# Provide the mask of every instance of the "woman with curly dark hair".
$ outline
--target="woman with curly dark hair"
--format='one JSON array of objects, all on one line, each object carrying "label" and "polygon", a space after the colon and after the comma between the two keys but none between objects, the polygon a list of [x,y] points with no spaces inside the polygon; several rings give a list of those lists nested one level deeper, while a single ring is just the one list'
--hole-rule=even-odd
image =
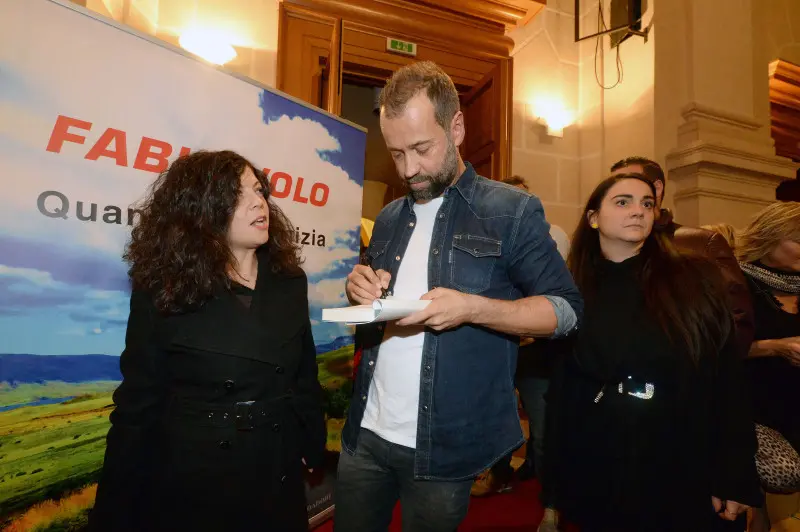
[{"label": "woman with curly dark hair", "polygon": [[129,264],[132,292],[125,351],[121,355],[122,382],[115,394],[104,465],[89,526],[94,530],[221,530],[307,530],[303,466],[314,467],[322,460],[326,437],[307,298],[307,280],[300,266],[300,253],[290,222],[269,198],[269,187],[262,173],[236,152],[198,152],[178,159],[156,181],[142,208],[124,257]]}]

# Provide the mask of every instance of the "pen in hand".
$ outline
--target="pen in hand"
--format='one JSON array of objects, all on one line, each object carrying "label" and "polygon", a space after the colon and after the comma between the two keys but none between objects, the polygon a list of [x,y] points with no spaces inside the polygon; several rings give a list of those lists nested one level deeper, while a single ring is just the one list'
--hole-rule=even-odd
[{"label": "pen in hand", "polygon": [[[373,267],[371,262],[371,258],[365,253],[361,258],[361,264],[370,268],[375,275],[379,280],[380,283],[380,278],[377,273]],[[386,289],[381,286],[381,294],[380,299],[386,299],[388,293]]]}]

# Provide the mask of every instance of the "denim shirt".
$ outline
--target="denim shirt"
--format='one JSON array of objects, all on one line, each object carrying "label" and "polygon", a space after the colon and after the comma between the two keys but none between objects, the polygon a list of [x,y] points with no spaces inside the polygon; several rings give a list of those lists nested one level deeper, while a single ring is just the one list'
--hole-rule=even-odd
[{"label": "denim shirt", "polygon": [[[558,316],[564,316],[557,306],[566,304],[570,319],[559,325],[554,336],[563,336],[576,328],[582,308],[580,295],[552,238],[539,199],[516,188],[478,176],[468,163],[466,170],[454,185],[447,188],[434,225],[428,261],[428,289],[442,287],[501,300],[513,300],[536,295],[549,295]],[[426,328],[423,347],[414,473],[416,479],[459,480],[472,478],[524,442],[513,384],[520,338],[470,324],[439,332]],[[391,273],[390,294],[402,259],[415,226],[412,197],[408,196],[388,204],[377,217],[368,251],[374,269]],[[354,454],[385,325],[379,324],[358,325],[357,336],[363,350],[356,377],[352,401],[342,436],[343,451]]]}]

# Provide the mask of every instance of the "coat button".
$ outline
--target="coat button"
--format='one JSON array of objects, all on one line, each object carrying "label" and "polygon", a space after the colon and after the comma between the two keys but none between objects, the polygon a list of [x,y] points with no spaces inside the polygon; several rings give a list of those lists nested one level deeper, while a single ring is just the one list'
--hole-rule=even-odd
[{"label": "coat button", "polygon": [[281,428],[280,424],[276,423],[277,424],[273,424],[272,428],[273,432],[279,432]]},{"label": "coat button", "polygon": [[226,380],[223,385],[223,387],[226,389],[224,390],[230,391],[234,389],[235,384],[233,380]]},{"label": "coat button", "polygon": [[226,440],[223,440],[218,443],[220,449],[226,450],[230,448],[230,442]]},{"label": "coat button", "polygon": [[284,372],[284,368],[280,366],[279,366],[275,368],[275,372],[278,374],[283,374]]}]

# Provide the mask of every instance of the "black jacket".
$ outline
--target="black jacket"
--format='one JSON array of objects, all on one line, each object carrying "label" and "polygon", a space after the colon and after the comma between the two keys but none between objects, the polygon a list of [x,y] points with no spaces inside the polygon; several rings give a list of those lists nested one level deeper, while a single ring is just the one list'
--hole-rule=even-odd
[{"label": "black jacket", "polygon": [[[558,507],[576,524],[596,530],[667,532],[710,532],[721,521],[712,511],[711,496],[751,505],[761,504],[760,487],[755,465],[756,437],[742,366],[733,335],[718,353],[705,353],[696,364],[672,342],[646,308],[638,277],[641,267],[638,256],[618,264],[605,261],[598,266],[598,289],[586,308],[584,327],[579,333],[573,354],[557,369],[551,382],[548,415],[555,413],[546,432],[546,453],[552,463],[548,478]],[[628,394],[647,392],[647,383],[653,385],[649,399]]]},{"label": "black jacket", "polygon": [[307,300],[307,281],[304,275],[290,276],[271,273],[265,257],[260,264],[256,289],[252,291],[249,309],[232,291],[222,290],[197,311],[167,317],[157,312],[148,294],[133,292],[125,348],[121,356],[122,384],[116,389],[103,471],[90,521],[92,530],[307,530],[302,458],[312,467],[322,462],[326,435]]}]

